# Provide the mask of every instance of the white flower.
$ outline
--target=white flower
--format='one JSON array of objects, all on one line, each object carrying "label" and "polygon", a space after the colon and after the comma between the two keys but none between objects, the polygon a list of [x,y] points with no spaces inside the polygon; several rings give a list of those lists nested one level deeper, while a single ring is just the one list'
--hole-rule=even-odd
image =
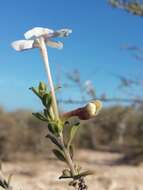
[{"label": "white flower", "polygon": [[31,49],[35,48],[39,48],[44,62],[45,68],[47,75],[51,92],[52,100],[52,110],[54,114],[54,118],[57,120],[59,119],[59,115],[57,103],[55,93],[55,91],[51,74],[49,63],[47,47],[45,46],[51,46],[49,47],[57,48],[61,49],[63,47],[63,43],[61,42],[56,42],[50,39],[57,37],[66,37],[73,31],[69,29],[63,29],[55,31],[47,28],[37,27],[34,28],[28,31],[24,34],[25,40],[21,40],[15,41],[11,44],[13,48],[17,51],[22,51]]},{"label": "white flower", "polygon": [[65,37],[69,36],[69,34],[73,31],[69,29],[63,29],[55,31],[51,29],[39,27],[36,27],[28,31],[24,34],[25,40],[21,40],[15,41],[11,44],[13,48],[17,51],[22,51],[35,48],[39,48],[40,47],[39,42],[40,44],[39,39],[42,37],[44,40],[46,45],[51,47],[54,48],[62,49],[63,47],[63,43],[61,42],[56,42],[52,40],[51,39],[51,38],[60,37]]}]

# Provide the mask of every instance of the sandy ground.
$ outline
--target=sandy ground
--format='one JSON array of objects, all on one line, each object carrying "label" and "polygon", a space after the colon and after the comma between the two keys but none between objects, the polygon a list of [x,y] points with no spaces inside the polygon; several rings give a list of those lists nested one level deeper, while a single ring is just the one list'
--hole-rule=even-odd
[{"label": "sandy ground", "polygon": [[[81,150],[77,157],[77,162],[82,165],[84,169],[91,169],[95,171],[95,175],[87,177],[87,183],[90,190],[143,190],[143,166],[132,166],[124,165],[120,166],[112,163],[116,160],[122,155],[113,153],[97,152]],[[14,174],[13,178],[11,183],[15,190],[70,190],[71,188],[67,185],[69,181],[59,180],[58,177],[60,176],[63,166],[61,162],[55,160],[37,159],[36,156],[33,160],[29,159],[21,161],[5,162],[3,164],[3,170],[6,176],[12,173]]]}]

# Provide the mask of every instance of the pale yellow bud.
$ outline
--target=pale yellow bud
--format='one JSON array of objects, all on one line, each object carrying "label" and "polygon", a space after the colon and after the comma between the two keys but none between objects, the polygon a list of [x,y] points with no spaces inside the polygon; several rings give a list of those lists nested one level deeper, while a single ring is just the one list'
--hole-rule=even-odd
[{"label": "pale yellow bud", "polygon": [[98,114],[102,107],[102,105],[101,101],[97,100],[95,101],[93,101],[89,103],[85,106],[85,108],[90,117],[96,116]]},{"label": "pale yellow bud", "polygon": [[93,103],[91,102],[87,104],[85,108],[86,108],[87,113],[92,117],[93,116],[95,116],[96,112],[96,105]]},{"label": "pale yellow bud", "polygon": [[100,111],[102,108],[102,102],[98,100],[97,100],[92,103],[94,103],[96,107],[96,111],[95,115],[97,115]]}]

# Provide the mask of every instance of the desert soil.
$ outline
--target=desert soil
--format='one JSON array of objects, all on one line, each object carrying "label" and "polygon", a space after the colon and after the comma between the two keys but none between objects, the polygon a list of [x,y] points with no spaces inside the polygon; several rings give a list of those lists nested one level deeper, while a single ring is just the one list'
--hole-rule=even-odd
[{"label": "desert soil", "polygon": [[[78,154],[77,158],[77,162],[82,166],[84,170],[89,169],[95,171],[95,175],[87,177],[88,190],[143,190],[143,165],[138,166],[120,165],[114,164],[117,159],[122,155],[119,154],[102,152],[98,152],[81,150]],[[14,174],[12,179],[11,184],[14,188],[14,190],[68,190],[72,189],[68,185],[68,181],[58,179],[64,166],[61,162],[51,159],[50,160],[46,159],[40,159],[35,157],[32,159],[28,159],[14,160],[11,162],[4,162],[2,168],[6,176],[10,174]]]}]

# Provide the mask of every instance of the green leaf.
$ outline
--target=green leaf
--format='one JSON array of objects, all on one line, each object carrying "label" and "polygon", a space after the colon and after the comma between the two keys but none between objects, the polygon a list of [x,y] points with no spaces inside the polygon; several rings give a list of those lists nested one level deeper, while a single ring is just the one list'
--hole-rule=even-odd
[{"label": "green leaf", "polygon": [[69,148],[74,138],[77,131],[80,126],[81,125],[75,125],[71,127],[69,140],[68,143],[68,148]]},{"label": "green leaf", "polygon": [[89,175],[94,175],[95,172],[93,171],[87,170],[89,171],[81,172],[80,174],[73,176],[63,176],[63,175],[59,177],[59,179],[63,179],[70,178],[77,180],[81,178],[81,177],[85,177]]},{"label": "green leaf", "polygon": [[39,93],[37,88],[32,87],[30,88],[29,88],[33,93],[41,99],[41,95]]},{"label": "green leaf", "polygon": [[60,129],[59,128],[56,123],[49,123],[48,126],[49,131],[53,134],[57,136],[59,136]]},{"label": "green leaf", "polygon": [[48,127],[49,131],[53,134],[55,134],[55,131],[53,126],[50,122],[48,125]]},{"label": "green leaf", "polygon": [[85,177],[89,175],[94,175],[95,172],[90,170],[84,172],[82,172],[79,174],[73,177],[76,179],[83,177]]},{"label": "green leaf", "polygon": [[40,120],[44,121],[48,121],[48,120],[43,114],[36,112],[38,113],[32,113],[32,115],[33,115]]},{"label": "green leaf", "polygon": [[64,161],[65,163],[65,158],[63,153],[60,151],[56,149],[53,149],[53,152],[56,157],[61,161]]},{"label": "green leaf", "polygon": [[44,109],[44,116],[47,117],[48,117],[48,113],[49,114],[47,110],[48,109]]},{"label": "green leaf", "polygon": [[45,107],[49,110],[52,102],[52,99],[50,94],[47,93],[43,95],[45,96],[42,97],[42,102]]},{"label": "green leaf", "polygon": [[49,134],[48,135],[47,133],[46,138],[49,138],[54,144],[58,146],[61,151],[63,149],[59,142],[58,141],[55,137]]},{"label": "green leaf", "polygon": [[44,116],[50,120],[52,119],[50,112],[50,109],[49,111],[46,109],[44,109]]}]

